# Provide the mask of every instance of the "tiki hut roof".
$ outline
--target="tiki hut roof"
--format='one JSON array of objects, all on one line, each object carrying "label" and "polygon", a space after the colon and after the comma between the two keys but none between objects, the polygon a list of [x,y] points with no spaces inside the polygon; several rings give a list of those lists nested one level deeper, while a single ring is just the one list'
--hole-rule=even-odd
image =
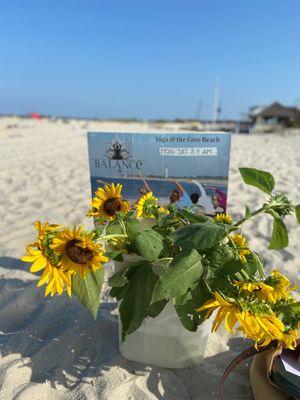
[{"label": "tiki hut roof", "polygon": [[296,118],[300,113],[300,110],[295,107],[290,107],[284,106],[278,102],[275,102],[271,104],[271,105],[253,110],[253,114],[252,112],[253,117],[257,118],[259,117],[265,119],[277,118],[282,119],[287,119],[292,120]]}]

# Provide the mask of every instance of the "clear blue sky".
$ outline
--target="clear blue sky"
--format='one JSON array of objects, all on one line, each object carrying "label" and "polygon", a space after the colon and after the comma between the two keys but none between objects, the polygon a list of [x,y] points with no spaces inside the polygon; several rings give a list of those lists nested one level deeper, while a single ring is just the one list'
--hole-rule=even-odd
[{"label": "clear blue sky", "polygon": [[300,0],[151,0],[147,1],[113,0],[54,0],[48,1],[10,0],[1,2],[0,26],[0,113],[24,113],[34,111],[48,114],[106,118],[194,118],[199,100],[202,102],[202,117],[211,118],[214,87],[217,76],[221,78],[222,117],[237,118],[251,106],[278,100],[291,105],[300,100]]}]

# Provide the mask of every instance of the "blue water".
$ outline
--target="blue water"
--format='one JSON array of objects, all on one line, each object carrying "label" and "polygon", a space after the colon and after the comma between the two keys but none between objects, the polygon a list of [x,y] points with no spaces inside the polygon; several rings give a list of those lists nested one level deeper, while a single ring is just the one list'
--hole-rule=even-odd
[{"label": "blue water", "polygon": [[[139,189],[143,184],[142,180],[137,178],[130,179],[118,178],[95,177],[91,177],[92,192],[93,196],[97,188],[104,185],[96,181],[99,179],[108,183],[114,182],[115,184],[120,183],[123,185],[122,194],[124,198],[133,201],[137,200],[140,196]],[[164,199],[169,198],[170,193],[177,187],[173,182],[169,182],[165,180],[159,180],[155,179],[147,178],[147,182],[156,197],[157,196],[160,200]],[[199,193],[199,189],[194,183],[182,181],[178,181],[182,185],[189,195],[193,193]],[[226,181],[222,184],[208,184],[208,186],[213,186],[223,191],[227,194],[227,188]],[[206,181],[198,181],[205,187],[206,193],[210,196],[214,194],[214,190],[208,189],[205,185]]]}]

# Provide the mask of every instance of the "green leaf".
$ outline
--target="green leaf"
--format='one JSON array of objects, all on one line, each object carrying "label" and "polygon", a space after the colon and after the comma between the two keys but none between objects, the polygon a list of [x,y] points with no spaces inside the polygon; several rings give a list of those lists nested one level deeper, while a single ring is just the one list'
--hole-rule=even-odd
[{"label": "green leaf", "polygon": [[226,245],[222,245],[212,249],[212,250],[207,253],[205,258],[208,262],[206,276],[208,282],[215,282],[216,280],[220,281],[225,281],[229,276],[233,276],[235,273],[240,271],[244,266],[239,257],[234,250]]},{"label": "green leaf", "polygon": [[130,240],[135,240],[136,236],[137,237],[141,230],[141,228],[140,224],[138,220],[134,218],[129,218],[131,219],[124,220],[124,224],[126,229],[126,232]]},{"label": "green leaf", "polygon": [[217,272],[217,275],[219,278],[234,274],[242,270],[244,265],[241,261],[241,260],[236,259],[232,259],[221,267]]},{"label": "green leaf", "polygon": [[231,292],[233,296],[234,295],[233,291],[234,292],[232,284],[232,279],[230,279],[229,275],[221,277],[216,276],[208,282],[212,292],[216,291],[217,290],[221,291],[229,295],[230,295]]},{"label": "green leaf", "polygon": [[203,279],[200,279],[197,285],[193,290],[189,291],[182,295],[178,296],[174,299],[174,303],[176,311],[181,322],[185,328],[191,331],[196,331],[198,325],[202,323],[208,311],[198,312],[197,313],[196,309],[204,304],[207,300],[211,299],[212,295]]},{"label": "green leaf", "polygon": [[185,209],[180,209],[182,210],[177,210],[176,215],[180,216],[179,217],[184,219],[192,223],[202,222],[206,222],[209,218],[207,216],[203,215],[195,215],[191,210]]},{"label": "green leaf", "polygon": [[195,309],[194,316],[194,322],[197,326],[199,325],[206,319],[207,311],[205,310],[201,312],[196,312],[196,308],[203,306],[208,300],[212,299],[212,294],[208,287],[207,282],[202,279],[201,278],[197,286],[191,292]]},{"label": "green leaf", "polygon": [[281,219],[274,219],[272,237],[269,246],[270,249],[281,249],[287,247],[289,242],[287,229],[284,223]]},{"label": "green leaf", "polygon": [[246,184],[254,186],[258,188],[264,192],[268,194],[270,194],[274,188],[275,184],[275,182],[273,176],[268,172],[263,171],[253,168],[239,168],[240,173],[243,179]]},{"label": "green leaf", "polygon": [[104,280],[104,276],[105,272],[103,267],[95,272],[88,272],[84,278],[82,278],[79,273],[73,276],[72,284],[72,288],[73,292],[85,308],[86,307],[90,311],[95,319],[96,319],[100,303],[100,295],[102,287]]},{"label": "green leaf", "polygon": [[115,260],[119,262],[121,262],[123,261],[122,252],[121,250],[117,250],[109,251],[111,250],[106,250],[105,256],[107,257],[111,260]]},{"label": "green leaf", "polygon": [[298,223],[300,224],[300,204],[299,204],[295,206],[295,212]]},{"label": "green leaf", "polygon": [[121,287],[127,284],[128,282],[128,278],[127,280],[126,274],[128,270],[131,266],[133,264],[129,264],[129,265],[116,273],[109,278],[108,282],[111,287]]},{"label": "green leaf", "polygon": [[163,299],[163,300],[157,302],[153,304],[150,304],[147,314],[147,316],[152,317],[152,318],[156,317],[162,312],[168,301],[168,300]]},{"label": "green leaf", "polygon": [[247,256],[247,263],[248,271],[247,269],[248,274],[252,276],[255,275],[255,274],[257,270],[261,277],[264,277],[265,275],[264,269],[263,262],[259,255],[256,252],[252,251],[251,250],[251,254]]},{"label": "green leaf", "polygon": [[226,228],[222,225],[208,221],[210,222],[198,223],[187,225],[179,229],[175,232],[170,235],[171,240],[173,240],[174,244],[183,248],[192,248],[196,249],[201,250],[207,249],[212,247],[219,243],[227,234]]},{"label": "green leaf", "polygon": [[158,224],[156,224],[160,227],[165,226],[172,226],[176,224],[178,222],[174,221],[174,217],[173,214],[166,215],[162,214],[160,214],[158,218]]},{"label": "green leaf", "polygon": [[121,221],[117,220],[115,220],[109,223],[106,229],[106,234],[112,235],[115,234],[124,234],[126,233],[128,235],[129,239],[134,240],[141,230],[139,221],[137,219],[133,218],[125,218]]},{"label": "green leaf", "polygon": [[105,233],[108,235],[120,234],[124,234],[124,231],[118,220],[116,220],[111,222],[107,225]]},{"label": "green leaf", "polygon": [[157,281],[158,277],[152,270],[151,263],[145,260],[131,266],[127,272],[128,284],[125,286],[126,290],[123,294],[123,299],[119,309],[122,326],[122,340],[125,340],[126,336],[139,328],[145,318],[148,314],[151,299],[154,287]]},{"label": "green leaf", "polygon": [[143,256],[146,260],[151,261],[157,260],[163,248],[163,237],[158,233],[150,228],[148,228],[139,233],[135,240],[135,244],[139,254]]},{"label": "green leaf", "polygon": [[265,213],[270,215],[274,218],[276,219],[280,219],[280,216],[275,210],[271,209],[267,209],[269,210],[265,211]]},{"label": "green leaf", "polygon": [[186,250],[178,253],[170,264],[169,268],[163,272],[160,276],[153,293],[151,304],[162,299],[179,296],[187,292],[188,289],[195,287],[197,281],[203,273],[203,266],[201,262],[201,257],[197,251],[193,249],[194,250]]},{"label": "green leaf", "polygon": [[109,295],[114,298],[118,301],[119,301],[124,298],[125,295],[127,290],[127,286],[125,284],[124,286],[118,287],[116,286],[111,288]]},{"label": "green leaf", "polygon": [[206,259],[209,263],[207,268],[215,270],[221,268],[227,263],[231,261],[238,260],[236,259],[241,260],[240,259],[236,254],[232,248],[228,247],[228,245],[220,245],[216,247],[208,250],[205,254],[206,254]]},{"label": "green leaf", "polygon": [[[197,285],[191,292],[195,308],[201,307],[204,303],[212,297],[212,295],[205,281],[206,280],[200,279]],[[204,313],[206,314],[206,310]]]},{"label": "green leaf", "polygon": [[183,326],[188,330],[194,332],[197,330],[197,326],[194,321],[195,307],[190,291],[189,291],[183,295],[175,297],[174,302],[175,309],[180,320]]},{"label": "green leaf", "polygon": [[145,261],[136,261],[134,262],[126,263],[126,266],[124,267],[119,271],[113,275],[108,279],[108,282],[111,287],[121,287],[127,284],[131,277],[131,276],[134,272],[134,267],[142,262],[142,263]]},{"label": "green leaf", "polygon": [[251,217],[251,212],[250,208],[246,205],[245,210],[245,218],[248,219]]},{"label": "green leaf", "polygon": [[[94,231],[93,229],[94,236],[94,240],[95,240],[102,236],[104,228],[103,225],[101,226],[95,226]],[[96,225],[96,222],[95,223]]]}]

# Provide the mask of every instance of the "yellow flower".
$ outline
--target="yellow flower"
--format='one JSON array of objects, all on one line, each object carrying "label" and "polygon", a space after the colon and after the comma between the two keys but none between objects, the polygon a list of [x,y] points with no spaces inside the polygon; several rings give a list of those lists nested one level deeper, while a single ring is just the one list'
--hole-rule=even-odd
[{"label": "yellow flower", "polygon": [[212,328],[212,332],[216,332],[224,320],[225,326],[228,332],[232,333],[235,326],[238,322],[239,326],[237,330],[242,331],[245,337],[253,339],[255,341],[255,345],[265,346],[273,340],[278,340],[278,342],[284,342],[284,334],[285,326],[276,315],[270,314],[263,314],[259,315],[243,309],[237,302],[226,300],[220,293],[216,292],[214,294],[215,298],[206,302],[203,306],[196,309],[199,312],[204,310],[208,310],[206,317],[207,319],[213,311],[218,309]]},{"label": "yellow flower", "polygon": [[101,218],[113,219],[117,212],[127,212],[130,208],[130,204],[122,199],[121,193],[122,189],[122,185],[120,184],[115,185],[113,182],[112,184],[103,186],[105,188],[99,188],[96,192],[91,204],[91,208],[87,215],[90,216],[95,216]]},{"label": "yellow flower", "polygon": [[275,301],[278,301],[283,299],[287,299],[291,298],[291,296],[290,292],[296,288],[292,287],[290,282],[289,279],[276,270],[275,270],[271,273],[272,279],[273,277],[275,281],[274,286],[274,295]]},{"label": "yellow flower", "polygon": [[38,232],[38,238],[39,240],[43,240],[44,239],[46,234],[52,231],[58,231],[56,230],[60,229],[60,225],[54,224],[49,224],[48,222],[42,223],[40,221],[36,221],[34,224],[35,228]]},{"label": "yellow flower", "polygon": [[237,247],[242,247],[242,249],[238,249],[239,255],[242,261],[242,262],[246,263],[247,261],[245,256],[251,253],[250,252],[248,249],[248,245],[246,241],[246,238],[239,234],[235,234],[231,236],[230,237]]},{"label": "yellow flower", "polygon": [[221,213],[217,214],[214,218],[215,221],[218,222],[219,222],[231,225],[232,223],[232,218],[230,214],[228,213]]},{"label": "yellow flower", "polygon": [[161,206],[160,206],[158,211],[162,214],[169,215],[170,213],[169,209],[167,207]]},{"label": "yellow flower", "polygon": [[216,292],[214,294],[215,298],[207,301],[204,305],[196,309],[197,313],[204,310],[207,310],[206,318],[210,318],[209,317],[213,311],[219,308],[212,327],[212,332],[216,332],[225,319],[225,326],[227,330],[231,333],[233,333],[233,328],[237,321],[236,313],[237,314],[239,310],[236,304],[228,301],[223,298],[220,293]]},{"label": "yellow flower", "polygon": [[157,203],[158,199],[154,197],[152,192],[148,192],[148,193],[144,195],[141,197],[136,205],[137,211],[137,217],[140,218],[154,218],[153,211],[153,207],[157,207]]},{"label": "yellow flower", "polygon": [[33,263],[30,268],[30,272],[35,273],[44,270],[38,282],[37,287],[39,287],[46,284],[45,297],[50,294],[52,298],[56,294],[61,295],[65,288],[69,296],[71,296],[71,279],[70,274],[63,271],[60,264],[54,265],[51,261],[49,257],[45,253],[45,251],[40,243],[35,243],[27,246],[27,254],[21,257],[21,261]]},{"label": "yellow flower", "polygon": [[268,314],[261,314],[263,315],[254,314],[248,311],[243,311],[237,314],[238,321],[241,326],[237,329],[242,331],[246,338],[253,339],[255,342],[255,347],[260,346],[265,346],[269,344],[272,340],[277,340],[278,344],[284,342],[284,331],[285,327],[283,323],[276,315]]},{"label": "yellow flower", "polygon": [[239,287],[240,292],[244,292],[243,291],[251,293],[257,298],[260,300],[269,301],[267,302],[276,303],[276,300],[277,301],[274,295],[275,291],[273,287],[264,283],[265,282],[235,282],[234,285]]},{"label": "yellow flower", "polygon": [[293,296],[289,293],[296,288],[292,287],[288,278],[284,276],[276,270],[274,270],[269,278],[266,279],[265,282],[234,282],[235,286],[238,286],[241,293],[243,291],[251,293],[257,298],[261,300],[267,301],[271,303],[275,303],[280,300],[285,299],[289,299]]},{"label": "yellow flower", "polygon": [[58,232],[56,236],[52,240],[50,247],[53,251],[61,257],[61,261],[62,269],[72,274],[80,273],[83,278],[89,271],[95,271],[101,268],[103,263],[107,262],[108,258],[103,255],[103,249],[101,245],[96,243],[93,241],[94,233],[86,234],[83,232],[83,228],[74,226],[73,231],[66,227],[62,232]]},{"label": "yellow flower", "polygon": [[112,238],[114,239],[109,240],[109,244],[110,248],[114,251],[120,251],[123,253],[128,253],[126,246],[126,242],[124,238]]},{"label": "yellow flower", "polygon": [[296,348],[297,344],[296,340],[299,338],[299,333],[298,329],[293,329],[288,332],[289,333],[284,333],[283,336],[283,341],[279,344],[284,343],[285,343],[286,347],[293,350]]}]

